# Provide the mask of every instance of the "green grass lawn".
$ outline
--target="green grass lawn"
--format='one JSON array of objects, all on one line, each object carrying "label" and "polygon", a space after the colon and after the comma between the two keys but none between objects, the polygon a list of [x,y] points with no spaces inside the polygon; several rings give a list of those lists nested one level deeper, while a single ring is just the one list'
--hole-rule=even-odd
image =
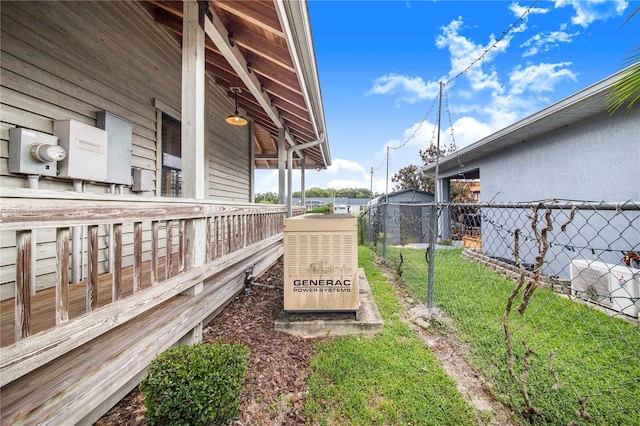
[{"label": "green grass lawn", "polygon": [[396,297],[392,285],[374,263],[374,254],[371,250],[359,247],[359,263],[364,270],[384,323],[384,330],[376,337],[341,337],[329,340],[317,345],[317,353],[311,360],[312,374],[309,380],[309,394],[305,404],[306,413],[310,422],[323,425],[475,425],[475,412],[457,391],[455,383],[444,373],[439,362],[419,338],[400,317],[403,308]]},{"label": "green grass lawn", "polygon": [[[638,325],[607,315],[558,295],[547,289],[538,288],[523,316],[517,312],[518,298],[514,304],[509,320],[515,356],[515,368],[519,376],[523,374],[524,340],[534,352],[527,386],[532,405],[541,411],[543,415],[536,418],[536,424],[565,425],[575,420],[579,424],[624,425],[640,425],[640,333]],[[502,316],[515,284],[497,273],[461,257],[461,249],[449,250],[438,250],[436,254],[434,296],[435,305],[455,320],[457,337],[467,343],[472,351],[468,359],[496,382],[499,396],[518,411],[525,407],[522,395],[508,372]],[[403,255],[402,280],[416,299],[426,301],[427,289],[427,268],[423,250],[391,247],[388,251],[389,262],[398,264],[400,249]],[[585,417],[578,417],[579,399],[587,397],[585,407]],[[558,376],[557,384],[550,369],[550,357],[553,357],[552,369]],[[593,417],[594,423],[587,422],[587,416]]]}]

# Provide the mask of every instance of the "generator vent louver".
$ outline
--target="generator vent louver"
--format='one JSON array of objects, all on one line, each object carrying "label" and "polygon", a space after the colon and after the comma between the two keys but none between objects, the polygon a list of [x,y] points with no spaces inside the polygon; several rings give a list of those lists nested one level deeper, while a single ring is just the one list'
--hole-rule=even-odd
[{"label": "generator vent louver", "polygon": [[288,238],[286,250],[298,254],[289,258],[287,274],[291,276],[307,275],[316,276],[339,276],[343,277],[352,276],[355,272],[354,267],[353,250],[351,238],[341,234],[324,235],[297,233]]}]

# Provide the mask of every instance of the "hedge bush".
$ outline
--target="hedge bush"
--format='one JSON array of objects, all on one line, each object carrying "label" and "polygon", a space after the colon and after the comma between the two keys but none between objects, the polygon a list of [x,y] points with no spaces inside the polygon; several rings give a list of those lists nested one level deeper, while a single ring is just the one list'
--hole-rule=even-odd
[{"label": "hedge bush", "polygon": [[149,366],[147,375],[140,385],[140,389],[143,395],[149,421],[153,425],[215,425],[228,424],[239,415],[240,403],[239,398],[248,363],[248,351],[245,345],[239,344],[233,345],[220,341],[207,344],[199,343],[174,347],[158,355]]}]

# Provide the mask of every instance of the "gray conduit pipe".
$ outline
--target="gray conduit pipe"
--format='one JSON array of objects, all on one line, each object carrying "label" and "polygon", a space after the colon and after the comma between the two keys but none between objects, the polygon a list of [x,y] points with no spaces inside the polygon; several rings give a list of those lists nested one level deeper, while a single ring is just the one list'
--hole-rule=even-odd
[{"label": "gray conduit pipe", "polygon": [[[31,295],[36,295],[36,274],[37,242],[37,231],[32,229],[31,236],[31,246],[30,269],[30,289]],[[28,188],[33,189],[39,189],[39,175],[27,175],[27,184]]]},{"label": "gray conduit pipe", "polygon": [[[71,228],[72,238],[72,251],[71,255],[72,259],[71,261],[72,265],[71,270],[71,283],[79,283],[82,279],[82,254],[85,250],[82,246],[83,242],[83,226],[75,226]],[[83,192],[83,180],[73,180],[73,188],[75,192]]]},{"label": "gray conduit pipe", "polygon": [[288,194],[287,201],[287,216],[288,218],[292,217],[292,179],[293,157],[293,153],[319,145],[325,142],[325,133],[321,132],[318,140],[294,146],[287,151],[287,168],[288,172],[287,181],[287,190]]},{"label": "gray conduit pipe", "polygon": [[[106,265],[106,272],[111,273],[113,272],[113,268],[114,262],[113,258],[114,256],[114,228],[113,224],[107,224],[108,240],[107,260]],[[109,194],[116,194],[116,185],[112,183],[109,188]]]}]

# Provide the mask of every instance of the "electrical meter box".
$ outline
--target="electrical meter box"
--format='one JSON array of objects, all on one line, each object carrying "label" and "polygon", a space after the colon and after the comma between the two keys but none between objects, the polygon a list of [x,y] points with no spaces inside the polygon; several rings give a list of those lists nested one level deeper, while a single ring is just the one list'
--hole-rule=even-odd
[{"label": "electrical meter box", "polygon": [[349,214],[333,214],[331,215],[304,215],[284,220],[284,310],[288,312],[319,311],[354,311],[358,319],[359,299],[357,245],[357,219]]},{"label": "electrical meter box", "polygon": [[[57,162],[64,158],[64,153],[58,145],[58,138],[52,135],[32,130],[21,128],[10,128],[9,157],[8,166],[9,172],[45,176],[57,176]],[[53,154],[55,155],[37,155],[41,148],[47,149],[56,148],[60,151]]]},{"label": "electrical meter box", "polygon": [[54,122],[53,134],[59,138],[59,143],[66,151],[66,158],[59,163],[60,177],[64,177],[81,180],[107,182],[107,132],[98,128],[73,120],[59,120]]}]

